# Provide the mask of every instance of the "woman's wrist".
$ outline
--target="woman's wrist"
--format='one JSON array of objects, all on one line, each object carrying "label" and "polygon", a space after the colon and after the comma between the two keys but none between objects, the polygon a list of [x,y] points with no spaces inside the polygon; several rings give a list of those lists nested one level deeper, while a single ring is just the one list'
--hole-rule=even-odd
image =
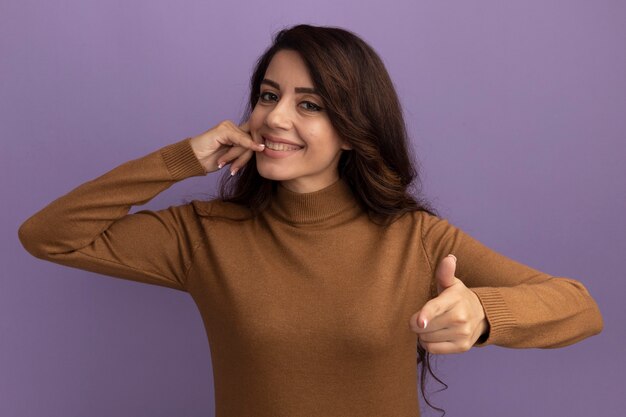
[{"label": "woman's wrist", "polygon": [[480,331],[480,335],[476,341],[475,344],[481,344],[485,342],[488,339],[490,330],[490,326],[488,320],[484,317],[479,326]]}]

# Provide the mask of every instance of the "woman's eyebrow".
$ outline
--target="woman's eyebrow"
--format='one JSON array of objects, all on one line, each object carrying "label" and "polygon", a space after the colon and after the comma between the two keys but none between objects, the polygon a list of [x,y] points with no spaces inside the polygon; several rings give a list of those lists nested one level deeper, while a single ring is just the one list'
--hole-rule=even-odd
[{"label": "woman's eyebrow", "polygon": [[[308,93],[313,94],[320,95],[316,88],[302,87],[296,87],[295,90],[296,93]],[[268,79],[263,79],[260,84],[266,84],[271,86],[279,90],[280,90],[280,85],[276,82],[272,80]]]}]

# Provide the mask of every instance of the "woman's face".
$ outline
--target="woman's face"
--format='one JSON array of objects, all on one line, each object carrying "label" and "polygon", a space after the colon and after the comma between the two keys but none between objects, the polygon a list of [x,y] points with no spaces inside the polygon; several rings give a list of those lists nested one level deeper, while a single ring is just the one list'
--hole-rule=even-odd
[{"label": "woman's face", "polygon": [[342,150],[351,148],[339,136],[332,126],[320,96],[315,93],[314,86],[305,63],[298,52],[290,50],[280,50],[273,57],[267,69],[259,91],[260,95],[249,119],[250,132],[255,141],[266,145],[264,152],[255,152],[257,168],[261,176],[265,178],[280,181],[282,185],[291,190],[300,193],[317,191],[335,182],[338,178],[337,166]]}]

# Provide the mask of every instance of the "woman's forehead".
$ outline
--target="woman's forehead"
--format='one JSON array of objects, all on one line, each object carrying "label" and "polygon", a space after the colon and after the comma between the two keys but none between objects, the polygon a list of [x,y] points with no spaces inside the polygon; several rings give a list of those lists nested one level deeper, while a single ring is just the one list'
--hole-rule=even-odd
[{"label": "woman's forehead", "polygon": [[273,57],[265,72],[264,79],[272,81],[280,87],[273,87],[282,89],[287,88],[291,89],[299,87],[306,88],[314,88],[313,82],[305,62],[298,52],[290,50],[279,50]]}]

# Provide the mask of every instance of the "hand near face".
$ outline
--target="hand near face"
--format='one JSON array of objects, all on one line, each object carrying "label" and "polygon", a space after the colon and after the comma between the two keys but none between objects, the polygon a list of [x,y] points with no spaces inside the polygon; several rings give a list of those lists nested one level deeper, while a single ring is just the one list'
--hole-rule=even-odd
[{"label": "hand near face", "polygon": [[436,270],[436,276],[438,291],[438,296],[430,300],[417,312],[410,318],[410,328],[417,333],[420,345],[430,353],[441,354],[457,353],[464,352],[470,349],[482,335],[488,331],[488,325],[483,308],[476,294],[464,285],[462,281],[455,277],[456,259],[452,254],[442,259]]},{"label": "hand near face", "polygon": [[260,152],[264,150],[264,145],[254,142],[250,134],[249,125],[247,121],[240,126],[236,126],[233,122],[226,120],[216,126],[201,134],[191,138],[190,143],[198,159],[205,169],[207,173],[215,171],[221,168],[226,164],[231,163],[231,174],[233,175],[243,166],[249,161],[255,151]]}]

